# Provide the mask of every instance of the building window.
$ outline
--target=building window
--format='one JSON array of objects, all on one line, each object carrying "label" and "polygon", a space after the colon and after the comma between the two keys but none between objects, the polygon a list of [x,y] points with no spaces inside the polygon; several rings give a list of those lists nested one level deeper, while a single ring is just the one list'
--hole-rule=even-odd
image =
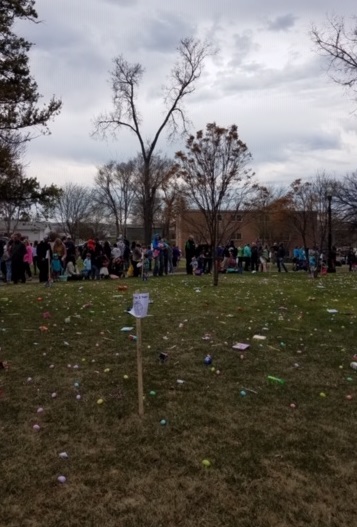
[{"label": "building window", "polygon": [[242,221],[243,219],[243,218],[242,214],[232,214],[232,220],[235,221]]}]

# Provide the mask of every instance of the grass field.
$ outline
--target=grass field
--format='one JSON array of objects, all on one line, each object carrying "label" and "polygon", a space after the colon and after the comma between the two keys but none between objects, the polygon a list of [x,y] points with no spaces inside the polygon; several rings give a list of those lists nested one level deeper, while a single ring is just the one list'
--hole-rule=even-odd
[{"label": "grass field", "polygon": [[[0,287],[0,361],[8,361],[8,369],[0,369],[0,527],[180,527],[299,527],[351,527],[356,524],[357,374],[349,367],[357,348],[357,277],[355,273],[331,275],[315,281],[303,274],[264,274],[220,277],[219,288],[211,287],[211,277],[188,277],[181,275],[151,280],[146,284],[128,278],[128,292],[118,291],[118,281],[57,283],[48,289],[36,283]],[[134,325],[134,319],[124,311],[130,306],[133,291],[148,290],[151,297],[150,316],[143,321],[145,415],[141,420],[137,414],[136,345],[121,328]],[[249,343],[250,347],[245,353],[231,349],[235,342]],[[203,363],[207,353],[213,357],[212,367]],[[285,380],[284,384],[268,380],[268,375]],[[163,364],[159,359],[160,352],[170,356]],[[69,459],[60,459],[60,452],[67,452]],[[64,484],[56,479],[61,475],[67,477]],[[264,340],[253,339],[254,334],[264,336]]]}]

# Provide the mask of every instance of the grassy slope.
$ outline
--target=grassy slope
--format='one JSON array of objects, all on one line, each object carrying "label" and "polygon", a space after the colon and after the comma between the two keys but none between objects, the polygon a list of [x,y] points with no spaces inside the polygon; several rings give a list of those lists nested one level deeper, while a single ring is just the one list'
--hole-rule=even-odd
[{"label": "grassy slope", "polygon": [[[0,360],[9,360],[10,369],[0,371],[0,385],[4,391],[0,400],[1,526],[121,526],[130,527],[213,526],[352,526],[354,521],[356,409],[356,374],[348,367],[356,347],[357,283],[354,274],[340,274],[312,282],[302,274],[223,276],[217,289],[211,287],[211,277],[175,277],[149,280],[146,287],[155,303],[149,309],[153,316],[143,320],[145,404],[145,418],[137,418],[136,365],[135,344],[119,329],[134,322],[125,311],[139,282],[128,280],[129,292],[117,292],[117,282],[58,283],[47,289],[37,284],[0,288]],[[238,341],[252,344],[242,359],[230,346]],[[202,362],[207,352],[212,354],[214,367],[222,372],[219,376]],[[285,379],[285,386],[268,383],[267,374]],[[160,365],[159,352],[169,352],[169,362]],[[56,482],[60,473],[68,477],[65,486]],[[266,341],[251,340],[256,333],[266,335]],[[70,459],[62,461],[57,454],[66,450]],[[201,465],[204,458],[213,464],[208,470]],[[327,313],[328,307],[339,310],[335,316]],[[211,333],[212,341],[201,340],[205,333]],[[40,433],[32,430],[35,422],[41,425]],[[239,395],[242,389],[254,389],[245,396]],[[43,319],[43,312],[50,312],[51,318]],[[166,426],[159,425],[162,418],[169,422]],[[37,414],[37,407],[44,407],[44,413]],[[355,399],[345,400],[348,393]],[[47,331],[38,330],[45,324]],[[177,379],[186,381],[178,386]]]}]

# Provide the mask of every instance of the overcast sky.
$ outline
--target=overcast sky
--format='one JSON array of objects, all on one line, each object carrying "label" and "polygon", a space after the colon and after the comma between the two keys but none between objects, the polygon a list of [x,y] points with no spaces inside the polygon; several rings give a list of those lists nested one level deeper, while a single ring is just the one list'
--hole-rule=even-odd
[{"label": "overcast sky", "polygon": [[[240,136],[247,144],[253,156],[252,167],[261,183],[286,184],[297,178],[311,178],[321,169],[339,177],[357,169],[357,115],[352,95],[330,80],[326,72],[326,62],[315,53],[309,35],[312,22],[320,27],[326,22],[326,14],[334,13],[348,18],[357,13],[355,0],[301,0],[297,2],[282,0],[178,0],[37,0],[36,5],[41,24],[21,23],[17,30],[35,44],[31,52],[31,68],[45,102],[54,94],[63,100],[63,111],[50,126],[52,134],[33,141],[27,151],[28,174],[37,177],[42,184],[74,182],[91,185],[98,167],[110,160],[124,161],[136,155],[138,148],[136,138],[127,130],[122,130],[115,141],[105,142],[91,138],[92,120],[100,113],[111,109],[110,72],[113,58],[121,54],[130,62],[140,62],[145,68],[138,102],[143,118],[143,135],[149,139],[155,131],[163,112],[161,91],[176,57],[176,49],[180,39],[187,36],[207,38],[219,49],[219,54],[206,62],[205,70],[194,94],[187,98],[185,106],[195,131],[214,121],[221,126],[238,125]],[[164,134],[158,146],[163,154],[171,155],[185,145],[182,138],[172,145]]]}]

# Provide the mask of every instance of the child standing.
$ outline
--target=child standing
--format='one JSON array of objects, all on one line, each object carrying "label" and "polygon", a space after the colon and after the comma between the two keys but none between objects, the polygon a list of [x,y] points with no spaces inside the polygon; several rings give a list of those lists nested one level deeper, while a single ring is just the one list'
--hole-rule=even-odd
[{"label": "child standing", "polygon": [[142,273],[142,279],[145,281],[149,280],[148,279],[150,267],[150,262],[148,253],[146,252],[144,255],[142,265],[143,266]]},{"label": "child standing", "polygon": [[86,278],[84,279],[89,279],[91,274],[92,267],[91,258],[91,254],[87,252],[86,257],[83,262],[83,268],[81,272],[81,274]]}]

